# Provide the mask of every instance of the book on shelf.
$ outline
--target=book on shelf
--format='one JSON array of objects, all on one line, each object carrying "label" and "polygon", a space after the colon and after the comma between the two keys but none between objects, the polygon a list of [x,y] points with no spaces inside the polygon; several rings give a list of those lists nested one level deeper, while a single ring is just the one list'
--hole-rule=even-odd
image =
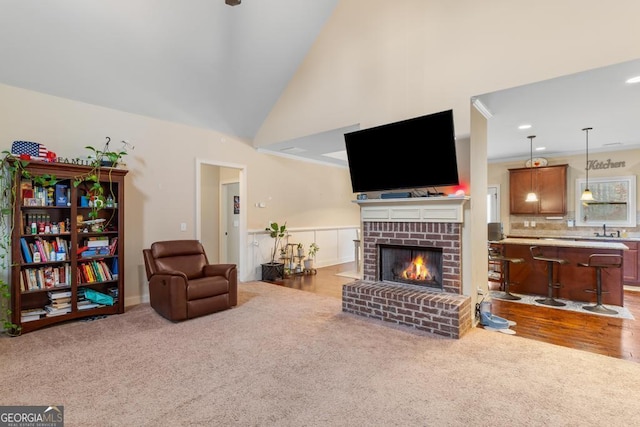
[{"label": "book on shelf", "polygon": [[21,316],[40,315],[46,314],[46,311],[42,308],[35,308],[31,309],[25,309],[21,310]]},{"label": "book on shelf", "polygon": [[60,308],[71,307],[71,297],[67,298],[60,298],[53,300],[49,303],[50,306],[54,308]]},{"label": "book on shelf", "polygon": [[36,238],[35,240],[35,244],[37,248],[37,250],[40,254],[40,258],[42,262],[44,262],[48,261],[48,255],[46,250],[42,239],[40,238]]},{"label": "book on shelf", "polygon": [[56,184],[55,187],[55,206],[67,206],[68,204],[69,199],[68,194],[68,189],[66,185],[62,184]]},{"label": "book on shelf", "polygon": [[33,261],[30,249],[28,244],[25,238],[20,238],[21,247],[24,260],[27,263],[32,263]]},{"label": "book on shelf", "polygon": [[29,291],[27,282],[25,278],[25,273],[23,269],[21,272],[20,270],[20,279],[19,277],[20,284],[20,288],[21,292]]},{"label": "book on shelf", "polygon": [[37,315],[33,315],[21,316],[21,323],[25,323],[41,319],[41,315],[35,314]]},{"label": "book on shelf", "polygon": [[117,247],[118,237],[113,237],[110,244],[109,249],[110,247],[110,255],[115,255],[117,250]]},{"label": "book on shelf", "polygon": [[50,304],[46,306],[44,308],[50,312],[59,312],[63,311],[67,312],[71,310],[71,304],[72,303],[69,302],[62,304]]},{"label": "book on shelf", "polygon": [[78,301],[77,304],[78,310],[86,310],[94,308],[102,307],[103,305],[92,302],[88,300],[81,300],[83,301]]},{"label": "book on shelf", "polygon": [[73,292],[69,291],[50,291],[47,293],[51,301],[52,300],[62,298],[71,297]]},{"label": "book on shelf", "polygon": [[110,255],[110,249],[107,245],[103,247],[95,247],[91,248],[85,247],[81,248],[80,256],[83,258],[99,257],[102,256]]},{"label": "book on shelf", "polygon": [[68,307],[62,307],[60,308],[54,307],[50,305],[46,305],[44,308],[46,311],[48,316],[49,315],[63,314],[70,313],[71,311],[71,306],[70,303]]},{"label": "book on shelf", "polygon": [[85,246],[89,248],[93,248],[106,247],[110,246],[109,238],[106,236],[102,236],[98,237],[90,237],[85,240]]},{"label": "book on shelf", "polygon": [[33,198],[34,195],[33,190],[33,184],[31,180],[29,179],[22,179],[20,182],[21,197],[24,201],[24,199],[29,199]]},{"label": "book on shelf", "polygon": [[64,311],[48,312],[46,315],[46,317],[52,317],[59,316],[70,313],[71,311],[70,307],[68,310]]}]

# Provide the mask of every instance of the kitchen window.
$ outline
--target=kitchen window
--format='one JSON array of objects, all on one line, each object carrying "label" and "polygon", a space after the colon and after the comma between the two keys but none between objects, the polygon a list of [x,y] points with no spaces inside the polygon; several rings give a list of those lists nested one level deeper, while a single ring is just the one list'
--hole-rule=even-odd
[{"label": "kitchen window", "polygon": [[575,222],[577,226],[600,226],[604,224],[612,226],[623,226],[636,227],[636,176],[630,176],[599,178],[591,178],[588,185],[593,195],[594,200],[589,202],[580,201],[581,195],[586,186],[586,180],[581,178],[576,180],[576,217]]}]

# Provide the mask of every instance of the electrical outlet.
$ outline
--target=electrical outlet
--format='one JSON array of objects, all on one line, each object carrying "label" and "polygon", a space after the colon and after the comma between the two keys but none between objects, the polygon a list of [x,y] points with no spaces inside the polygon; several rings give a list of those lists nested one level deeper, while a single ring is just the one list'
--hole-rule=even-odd
[{"label": "electrical outlet", "polygon": [[531,221],[530,225],[532,226],[530,227],[536,227],[536,221]]},{"label": "electrical outlet", "polygon": [[184,223],[180,223],[180,231],[184,232],[185,231],[187,230],[187,224],[183,222]]},{"label": "electrical outlet", "polygon": [[524,221],[524,227],[529,227],[529,221]]}]

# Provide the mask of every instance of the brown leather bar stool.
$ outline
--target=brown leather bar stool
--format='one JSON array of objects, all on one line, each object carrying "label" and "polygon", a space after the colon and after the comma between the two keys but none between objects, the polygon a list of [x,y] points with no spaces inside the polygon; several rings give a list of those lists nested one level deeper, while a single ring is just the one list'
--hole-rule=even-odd
[{"label": "brown leather bar stool", "polygon": [[583,306],[582,308],[589,311],[605,314],[617,314],[617,311],[605,307],[602,303],[602,295],[609,292],[603,292],[602,287],[602,269],[609,268],[621,268],[623,257],[617,254],[591,254],[587,263],[578,263],[578,266],[583,267],[590,267],[595,268],[596,280],[596,289],[588,289],[584,291],[596,293],[597,301],[595,305],[589,306]]},{"label": "brown leather bar stool", "polygon": [[510,277],[510,264],[512,263],[517,264],[526,261],[522,258],[518,258],[508,257],[498,254],[490,254],[489,256],[490,260],[496,261],[500,261],[501,265],[501,286],[503,293],[494,296],[497,298],[509,300],[520,300],[521,297],[511,294],[509,288],[511,284]]},{"label": "brown leather bar stool", "polygon": [[543,305],[556,306],[565,306],[566,304],[553,298],[553,290],[558,288],[562,285],[554,282],[554,264],[562,265],[569,263],[566,259],[549,257],[545,256],[541,247],[539,246],[531,246],[529,249],[534,260],[543,261],[547,263],[548,281],[548,290],[547,297],[542,299],[536,299],[535,301]]}]

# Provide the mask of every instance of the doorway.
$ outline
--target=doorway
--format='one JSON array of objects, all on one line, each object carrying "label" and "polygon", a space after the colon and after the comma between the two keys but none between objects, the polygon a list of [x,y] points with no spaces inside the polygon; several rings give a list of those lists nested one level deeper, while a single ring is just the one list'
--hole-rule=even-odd
[{"label": "doorway", "polygon": [[239,264],[239,221],[241,206],[239,188],[239,182],[221,183],[220,235],[220,262],[224,263]]},{"label": "doorway", "polygon": [[487,222],[490,223],[500,222],[500,198],[499,185],[489,185],[487,193]]},{"label": "doorway", "polygon": [[246,256],[241,249],[246,246],[246,209],[239,209],[234,214],[234,196],[238,202],[246,199],[246,166],[210,160],[196,159],[196,238],[203,244],[210,263],[235,263],[238,267],[239,280],[245,280],[247,267],[245,262]]}]

